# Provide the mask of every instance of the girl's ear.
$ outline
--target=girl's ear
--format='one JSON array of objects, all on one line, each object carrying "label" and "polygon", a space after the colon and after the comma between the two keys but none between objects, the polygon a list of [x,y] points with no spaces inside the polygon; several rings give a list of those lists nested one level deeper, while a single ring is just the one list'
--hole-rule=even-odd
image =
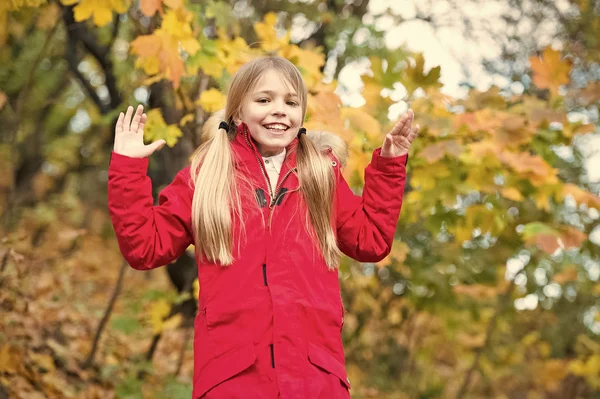
[{"label": "girl's ear", "polygon": [[236,126],[239,126],[242,122],[240,115],[238,115],[240,114],[236,115],[231,119]]}]

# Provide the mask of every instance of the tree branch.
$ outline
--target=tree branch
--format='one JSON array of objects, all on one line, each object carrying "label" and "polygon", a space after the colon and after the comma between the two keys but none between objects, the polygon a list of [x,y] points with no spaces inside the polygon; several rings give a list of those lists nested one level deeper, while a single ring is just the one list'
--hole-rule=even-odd
[{"label": "tree branch", "polygon": [[[118,19],[114,22],[113,33],[109,45],[105,47],[100,46],[94,34],[87,29],[84,23],[74,21],[73,6],[62,6],[63,10],[63,17],[69,40],[69,51],[71,58],[66,58],[72,70],[99,109],[103,115],[118,107],[122,100],[113,71],[113,65],[109,58],[112,45],[118,34],[120,24]],[[94,89],[83,75],[77,71],[78,60],[76,56],[76,48],[77,42],[81,42],[83,46],[96,60],[104,72],[105,80],[105,84],[108,90],[110,100],[108,105],[104,104],[97,95]]]},{"label": "tree branch", "polygon": [[123,279],[128,266],[127,262],[124,261],[122,264],[117,281],[116,285],[114,289],[108,305],[105,311],[104,315],[99,324],[94,339],[91,351],[82,366],[82,368],[87,369],[92,365],[93,361],[98,345],[101,335],[109,319],[122,286]]}]

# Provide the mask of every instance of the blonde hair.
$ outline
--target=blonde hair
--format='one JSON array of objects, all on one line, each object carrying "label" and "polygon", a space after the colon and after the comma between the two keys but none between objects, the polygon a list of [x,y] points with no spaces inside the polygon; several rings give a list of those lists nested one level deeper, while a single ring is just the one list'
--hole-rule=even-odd
[{"label": "blonde hair", "polygon": [[[216,113],[208,119],[203,128],[203,142],[192,156],[191,176],[195,187],[192,204],[192,221],[197,253],[206,260],[223,265],[230,265],[234,262],[233,249],[234,240],[232,225],[233,218],[238,217],[243,222],[241,200],[244,179],[235,172],[230,142],[236,135],[235,119],[240,117],[243,105],[263,74],[268,70],[273,69],[280,73],[296,92],[302,107],[303,120],[306,112],[307,90],[299,70],[289,61],[276,55],[259,58],[244,64],[232,79],[228,93],[225,111]],[[323,155],[306,135],[300,135],[297,151],[297,173],[300,184],[300,190],[307,206],[308,215],[306,228],[330,269],[337,267],[341,253],[338,247],[333,226],[333,207],[335,187],[335,178],[330,161]],[[229,126],[228,132],[218,127],[223,119]]]}]

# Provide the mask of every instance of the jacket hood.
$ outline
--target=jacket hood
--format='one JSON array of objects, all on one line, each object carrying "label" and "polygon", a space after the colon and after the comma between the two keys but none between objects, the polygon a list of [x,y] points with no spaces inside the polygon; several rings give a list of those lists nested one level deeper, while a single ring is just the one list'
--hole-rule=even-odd
[{"label": "jacket hood", "polygon": [[[307,130],[307,136],[315,145],[319,151],[324,152],[328,150],[332,151],[334,155],[343,167],[346,165],[348,154],[348,147],[345,141],[340,137],[337,134],[321,130]],[[225,113],[223,109],[214,113],[207,119],[202,128],[201,137],[202,142],[212,138],[219,130],[218,128],[220,123],[225,120]]]}]

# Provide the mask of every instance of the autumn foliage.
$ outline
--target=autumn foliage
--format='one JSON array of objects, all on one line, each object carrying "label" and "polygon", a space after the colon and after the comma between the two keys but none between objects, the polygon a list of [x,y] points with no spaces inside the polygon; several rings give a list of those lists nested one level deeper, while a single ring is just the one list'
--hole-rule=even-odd
[{"label": "autumn foliage", "polygon": [[[410,152],[408,185],[392,254],[378,264],[360,264],[345,258],[339,270],[346,313],[343,333],[353,398],[591,398],[600,388],[600,275],[599,248],[589,237],[599,219],[600,199],[588,182],[574,143],[587,134],[597,132],[600,83],[587,73],[600,49],[590,49],[585,55],[567,46],[561,51],[548,47],[531,57],[521,93],[493,86],[483,93],[472,88],[463,99],[443,94],[439,67],[426,70],[423,55],[398,51],[369,56],[369,71],[362,75],[364,106],[346,106],[337,94],[339,81],[325,77],[327,54],[321,43],[293,41],[289,20],[299,12],[289,3],[282,12],[234,19],[229,2],[169,0],[10,0],[0,5],[0,122],[4,130],[0,145],[0,209],[2,216],[0,251],[0,398],[106,398],[190,398],[192,362],[189,315],[175,311],[203,287],[196,281],[180,293],[173,288],[176,278],[160,269],[143,274],[124,269],[106,209],[106,175],[115,118],[126,105],[143,102],[149,107],[146,140],[166,139],[168,147],[153,157],[150,172],[157,190],[166,184],[199,143],[202,125],[210,113],[223,108],[228,79],[245,62],[266,53],[289,58],[302,72],[310,92],[305,127],[335,132],[347,141],[351,153],[344,174],[358,193],[370,154],[394,123],[389,110],[412,108],[421,131]],[[314,14],[318,23],[345,23],[333,10]],[[121,270],[125,270],[110,313],[105,313]],[[145,357],[155,335],[162,334],[151,360]],[[402,86],[400,102],[389,94]],[[95,340],[104,314],[107,324]]]}]

